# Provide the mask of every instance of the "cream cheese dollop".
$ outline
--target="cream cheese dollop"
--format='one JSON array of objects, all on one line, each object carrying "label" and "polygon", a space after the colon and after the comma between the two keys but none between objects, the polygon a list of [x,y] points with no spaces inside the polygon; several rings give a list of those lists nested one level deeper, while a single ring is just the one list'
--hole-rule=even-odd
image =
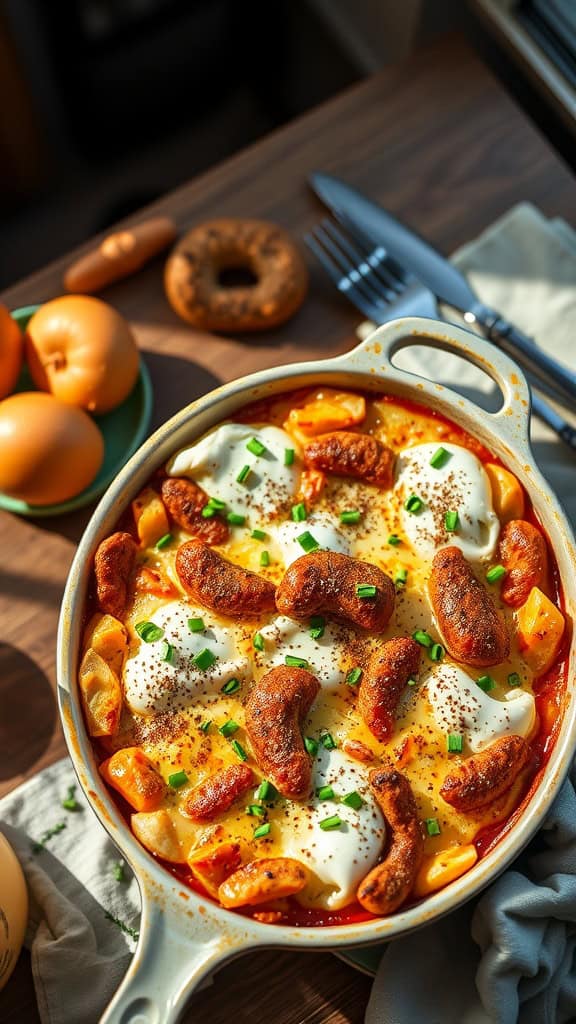
[{"label": "cream cheese dollop", "polygon": [[[459,547],[465,557],[474,560],[488,559],[493,555],[499,535],[499,520],[493,508],[490,482],[481,462],[471,451],[459,445],[443,442],[441,447],[449,454],[441,468],[435,468],[429,463],[439,448],[438,444],[424,444],[404,449],[400,454],[397,463],[397,477],[395,489],[400,499],[402,529],[413,547],[421,556],[431,559],[437,550],[448,545]],[[412,513],[404,507],[404,502],[413,494],[424,502],[422,509]],[[445,516],[447,511],[457,512],[459,522],[455,532],[446,531]]]},{"label": "cream cheese dollop", "polygon": [[462,734],[473,752],[478,752],[496,740],[507,735],[529,736],[534,727],[536,716],[534,696],[520,688],[509,689],[503,700],[498,700],[480,688],[475,681],[460,668],[450,664],[441,664],[430,672],[425,688],[438,729],[445,733],[457,733]]},{"label": "cream cheese dollop", "polygon": [[[168,476],[186,477],[195,481],[211,496],[225,502],[229,511],[249,515],[252,528],[273,519],[280,509],[285,509],[295,498],[299,483],[300,469],[296,464],[285,466],[285,450],[294,448],[294,441],[284,430],[271,425],[258,427],[237,423],[224,423],[213,430],[196,443],[178,452],[167,464]],[[254,439],[266,450],[258,456],[247,446]],[[237,480],[246,465],[251,470],[244,480]]]},{"label": "cream cheese dollop", "polygon": [[[352,762],[338,749],[327,751],[321,746],[314,764],[313,784],[315,794],[320,787],[332,785],[335,795],[341,797],[355,791],[362,797],[364,804],[357,810],[334,800],[322,800],[316,795],[307,802],[287,802],[281,821],[282,855],[301,861],[313,874],[307,888],[301,896],[304,902],[331,909],[343,908],[354,899],[357,887],[379,858],[386,836],[385,821],[368,784],[366,769]],[[337,813],[343,824],[335,831],[322,831],[319,823]]]},{"label": "cream cheese dollop", "polygon": [[[123,679],[126,703],[137,714],[150,715],[187,706],[201,700],[202,696],[217,693],[227,680],[234,677],[245,678],[249,670],[249,659],[238,650],[236,627],[224,623],[216,616],[204,609],[199,610],[182,602],[172,602],[161,607],[153,616],[152,622],[164,630],[163,639],[150,643],[141,641],[135,653],[125,661]],[[217,659],[205,670],[196,667],[192,659],[206,649]],[[206,628],[200,632],[191,632],[188,626],[188,619],[202,618]],[[167,643],[171,648],[170,660],[165,660]]]},{"label": "cream cheese dollop", "polygon": [[312,512],[304,522],[295,522],[289,519],[274,530],[275,539],[281,551],[286,568],[307,552],[298,539],[305,534],[310,534],[319,545],[319,549],[340,552],[346,554],[350,554],[350,545],[349,541],[338,528],[338,522],[333,516],[326,512]]}]

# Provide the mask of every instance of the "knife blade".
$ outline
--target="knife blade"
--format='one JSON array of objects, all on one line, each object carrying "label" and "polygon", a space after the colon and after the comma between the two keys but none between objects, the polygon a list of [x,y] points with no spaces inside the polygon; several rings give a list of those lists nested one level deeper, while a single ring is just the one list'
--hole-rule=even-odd
[{"label": "knife blade", "polygon": [[576,397],[576,374],[537,347],[535,342],[498,313],[481,303],[464,276],[451,262],[411,229],[402,224],[387,211],[338,178],[319,172],[310,174],[310,186],[341,223],[357,227],[377,245],[383,246],[389,255],[433,292],[438,299],[462,313],[468,323],[477,322],[489,339],[517,357],[519,353],[530,365],[532,370],[554,387],[560,389],[572,399]]}]

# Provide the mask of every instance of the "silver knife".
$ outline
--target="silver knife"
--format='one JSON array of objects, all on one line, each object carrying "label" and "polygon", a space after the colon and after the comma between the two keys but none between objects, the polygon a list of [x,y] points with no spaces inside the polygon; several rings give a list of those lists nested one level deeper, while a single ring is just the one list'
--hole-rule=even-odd
[{"label": "silver knife", "polygon": [[488,338],[514,355],[520,354],[527,360],[534,372],[554,388],[562,391],[572,399],[576,398],[576,374],[538,347],[535,342],[498,313],[480,302],[465,278],[454,265],[414,232],[399,222],[385,210],[339,179],[316,171],[310,177],[310,183],[314,191],[342,223],[348,222],[356,226],[375,243],[383,246],[388,254],[432,291],[438,299],[459,311],[468,323],[477,323]]}]

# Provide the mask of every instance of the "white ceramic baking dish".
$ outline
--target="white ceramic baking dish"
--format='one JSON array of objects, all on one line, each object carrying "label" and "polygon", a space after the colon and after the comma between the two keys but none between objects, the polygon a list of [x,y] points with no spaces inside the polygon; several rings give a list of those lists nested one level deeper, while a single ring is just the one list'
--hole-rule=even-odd
[{"label": "white ceramic baking dish", "polygon": [[[528,441],[530,400],[527,383],[516,365],[494,346],[463,330],[433,320],[403,319],[382,326],[354,350],[336,358],[269,369],[220,387],[181,411],[157,431],[130,460],[100,502],[87,527],[71,568],[63,600],[58,637],[58,697],[66,741],[81,785],[97,816],[136,874],[143,900],[140,936],[135,956],[124,980],[102,1020],[102,1024],[170,1024],[177,1020],[190,994],[204,977],[228,960],[257,947],[286,947],[314,951],[381,943],[428,924],[477,894],[518,855],[544,818],[566,774],[573,755],[576,700],[572,686],[559,735],[541,782],[524,812],[498,845],[463,877],[419,904],[386,918],[342,926],[306,928],[262,924],[223,909],[183,886],[147,853],[131,833],[101,779],[83,721],[77,684],[82,617],[94,554],[99,542],[114,530],[118,517],[149,477],[174,452],[254,400],[303,386],[326,384],[384,392],[415,400],[444,414],[482,442],[510,468],[523,483],[548,534],[559,565],[569,622],[573,621],[576,604],[575,543],[566,518],[535,465]],[[396,352],[412,343],[455,352],[489,374],[502,390],[503,404],[498,413],[489,413],[447,388],[397,368],[391,361]],[[572,673],[576,661],[574,642],[569,659]]]}]

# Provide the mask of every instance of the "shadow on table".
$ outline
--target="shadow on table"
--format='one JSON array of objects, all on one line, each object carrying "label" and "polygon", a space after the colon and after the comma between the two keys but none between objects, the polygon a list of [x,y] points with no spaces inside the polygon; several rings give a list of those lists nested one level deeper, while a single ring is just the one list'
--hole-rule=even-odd
[{"label": "shadow on table", "polygon": [[[9,644],[0,644],[0,703],[2,710],[0,717],[0,780],[11,778],[27,771],[41,756],[47,748],[52,738],[56,721],[56,702],[54,692],[46,675],[28,655]],[[34,705],[34,715],[30,714],[30,707]]]}]

